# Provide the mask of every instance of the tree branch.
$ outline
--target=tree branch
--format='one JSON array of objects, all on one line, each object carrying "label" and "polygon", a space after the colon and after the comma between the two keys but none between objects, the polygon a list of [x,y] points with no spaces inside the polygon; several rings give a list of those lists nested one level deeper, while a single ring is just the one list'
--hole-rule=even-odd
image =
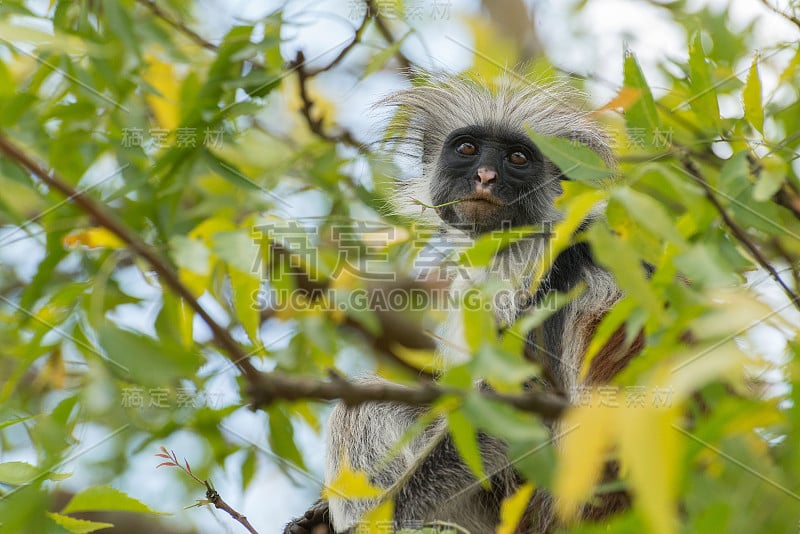
[{"label": "tree branch", "polygon": [[[213,334],[213,341],[234,363],[248,380],[252,409],[267,405],[278,400],[331,400],[340,399],[346,403],[351,404],[373,401],[389,401],[418,405],[428,404],[445,395],[462,397],[475,392],[424,384],[418,387],[410,387],[390,383],[370,384],[348,382],[334,373],[330,381],[299,377],[279,372],[264,373],[257,370],[249,360],[247,355],[224,327],[215,322],[181,281],[167,260],[123,223],[104,206],[84,193],[75,189],[53,171],[48,171],[0,133],[0,152],[35,176],[50,187],[62,193],[75,203],[84,213],[92,216],[97,223],[112,232],[126,244],[130,250],[149,263],[167,286],[187,302],[209,327]],[[520,395],[505,395],[488,391],[479,393],[487,398],[509,404],[519,409],[536,413],[547,419],[557,418],[568,405],[563,398],[547,393],[533,392]]]},{"label": "tree branch", "polygon": [[739,241],[750,253],[761,267],[768,272],[785,293],[795,307],[800,311],[800,298],[782,279],[769,261],[752,241],[743,229],[734,221],[714,194],[712,189],[693,160],[685,154],[680,154],[679,158],[686,172],[703,188],[706,197],[714,206],[725,224]]},{"label": "tree branch", "polygon": [[387,382],[375,382],[363,383],[346,380],[337,373],[331,372],[329,382],[278,373],[261,374],[261,383],[252,384],[249,393],[254,407],[268,405],[277,400],[297,401],[302,400],[340,400],[349,406],[366,402],[385,401],[413,405],[428,405],[445,396],[454,396],[462,399],[465,395],[478,394],[488,399],[508,404],[521,410],[538,414],[546,419],[557,419],[569,405],[565,399],[552,393],[538,392],[530,392],[517,395],[510,395],[489,391],[464,390],[439,386],[432,383],[428,383],[413,387]]}]

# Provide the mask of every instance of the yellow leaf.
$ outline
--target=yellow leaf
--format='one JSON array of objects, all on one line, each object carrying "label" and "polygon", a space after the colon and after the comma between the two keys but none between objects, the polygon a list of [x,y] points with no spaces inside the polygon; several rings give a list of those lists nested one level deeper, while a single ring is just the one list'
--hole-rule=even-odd
[{"label": "yellow leaf", "polygon": [[526,483],[519,488],[513,495],[503,500],[501,507],[501,522],[497,529],[497,534],[514,534],[519,523],[523,516],[534,490],[534,485],[530,483]]},{"label": "yellow leaf", "polygon": [[65,247],[70,248],[75,248],[82,245],[91,248],[102,248],[117,249],[125,247],[125,243],[109,230],[101,227],[94,227],[69,234],[63,238],[62,242]]},{"label": "yellow leaf", "polygon": [[178,306],[179,306],[179,329],[182,346],[187,348],[193,346],[193,323],[194,313],[192,308],[188,305],[184,299],[180,299]]},{"label": "yellow leaf", "polygon": [[677,531],[677,491],[680,456],[680,446],[681,435],[672,426],[678,423],[679,412],[676,408],[662,409],[651,407],[620,408],[620,416],[618,420],[620,428],[620,450],[622,459],[629,471],[628,478],[635,496],[636,507],[640,510],[650,526],[649,532],[660,534],[669,534]]},{"label": "yellow leaf", "polygon": [[230,219],[221,217],[212,217],[205,220],[192,229],[188,234],[188,237],[194,239],[199,239],[210,245],[211,243],[211,238],[218,233],[236,230],[236,227]]},{"label": "yellow leaf", "polygon": [[353,470],[350,466],[349,461],[345,458],[340,464],[339,472],[335,479],[323,489],[323,497],[328,498],[356,499],[367,498],[375,498],[379,497],[384,493],[383,489],[371,483],[366,472]]},{"label": "yellow leaf", "polygon": [[515,42],[506,35],[502,35],[497,31],[497,27],[481,17],[467,17],[467,22],[473,37],[473,42],[470,47],[481,52],[474,55],[474,61],[473,70],[479,79],[490,81],[506,75],[516,62],[520,52]]},{"label": "yellow leaf", "polygon": [[437,356],[436,351],[432,349],[412,349],[398,343],[394,343],[391,347],[392,353],[404,362],[417,369],[428,371],[435,374],[445,370],[444,362],[442,358]]},{"label": "yellow leaf", "polygon": [[151,109],[159,126],[172,133],[179,125],[180,113],[179,107],[180,97],[179,79],[173,69],[172,64],[159,60],[154,54],[148,54],[145,59],[147,66],[141,77],[160,94],[147,93],[145,97],[148,105]]},{"label": "yellow leaf", "polygon": [[704,385],[715,380],[727,380],[734,381],[742,376],[747,359],[737,345],[735,341],[731,340],[721,345],[702,348],[691,352],[687,351],[675,359],[678,363],[673,362],[655,374],[662,374],[662,382],[668,382],[667,386],[674,392],[673,398],[675,403],[682,402]]},{"label": "yellow leaf", "polygon": [[204,293],[209,285],[210,275],[197,273],[189,269],[183,268],[179,268],[178,273],[180,281],[192,292],[193,296],[198,297]]},{"label": "yellow leaf", "polygon": [[58,390],[64,388],[65,380],[67,375],[63,357],[60,348],[56,347],[53,351],[47,358],[44,365],[36,376],[35,381],[36,387],[48,386]]},{"label": "yellow leaf", "polygon": [[607,110],[618,111],[627,111],[632,105],[638,101],[641,96],[642,91],[640,89],[632,87],[622,87],[616,96],[606,104],[596,109],[595,113]]},{"label": "yellow leaf", "polygon": [[608,452],[613,443],[614,434],[617,428],[616,413],[617,408],[604,405],[596,393],[590,403],[567,412],[557,433],[564,435],[555,474],[554,491],[556,498],[556,510],[559,516],[566,521],[573,519],[578,506],[589,498],[600,475]]},{"label": "yellow leaf", "polygon": [[251,341],[257,346],[261,345],[259,338],[260,316],[259,310],[255,304],[254,295],[256,295],[260,287],[260,280],[250,273],[244,273],[233,267],[228,267],[228,273],[233,291],[232,298],[237,317]]},{"label": "yellow leaf", "polygon": [[394,503],[390,500],[379,505],[379,506],[365,514],[361,520],[356,523],[355,534],[383,533],[392,531],[394,508]]}]

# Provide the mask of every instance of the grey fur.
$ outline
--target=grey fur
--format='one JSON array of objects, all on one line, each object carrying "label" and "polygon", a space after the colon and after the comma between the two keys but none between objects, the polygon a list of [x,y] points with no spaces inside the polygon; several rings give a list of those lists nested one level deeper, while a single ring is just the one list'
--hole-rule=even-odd
[{"label": "grey fur", "polygon": [[[441,420],[435,423],[386,463],[388,452],[426,409],[389,403],[372,403],[351,407],[337,405],[328,422],[326,480],[329,484],[337,475],[345,458],[352,468],[368,472],[374,484],[395,492],[395,528],[410,520],[452,522],[475,534],[488,534],[495,531],[501,499],[511,494],[519,480],[508,460],[503,443],[484,434],[479,437],[485,472],[491,476],[492,491],[484,490],[458,456]],[[614,164],[607,137],[580,106],[580,95],[563,83],[523,84],[508,79],[492,90],[471,79],[428,77],[420,85],[391,95],[380,104],[396,109],[388,137],[396,149],[415,159],[422,175],[398,185],[395,206],[398,212],[416,217],[419,222],[441,225],[442,221],[433,209],[420,216],[417,200],[429,205],[448,193],[444,179],[449,171],[442,165],[440,154],[448,136],[458,129],[479,125],[489,132],[526,134],[526,126],[538,133],[582,142],[597,152],[610,166]],[[587,284],[587,289],[547,325],[551,354],[536,355],[551,364],[557,387],[569,397],[576,389],[586,334],[580,323],[587,317],[600,317],[621,295],[610,274],[588,262],[581,263],[575,276]],[[516,219],[524,224],[552,224],[562,218],[553,201],[561,193],[560,172],[551,162],[544,160],[535,187],[514,207]],[[520,243],[518,250],[507,249],[495,258],[492,268],[476,276],[477,281],[497,275],[510,288],[528,287],[532,271],[547,246],[546,236]],[[335,532],[348,532],[376,504],[376,500],[346,500],[332,495],[328,503]],[[545,493],[534,499],[534,521],[540,529],[550,528],[550,498]],[[513,303],[495,308],[498,325],[508,325],[522,313]],[[460,336],[460,313],[455,312],[448,323],[447,338],[458,346]],[[442,348],[443,358],[459,360],[458,350]]]}]

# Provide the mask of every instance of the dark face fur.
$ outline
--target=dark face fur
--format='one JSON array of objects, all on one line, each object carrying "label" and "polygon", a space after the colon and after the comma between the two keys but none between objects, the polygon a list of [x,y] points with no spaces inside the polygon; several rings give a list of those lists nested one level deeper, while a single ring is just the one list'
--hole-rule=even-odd
[{"label": "dark face fur", "polygon": [[444,222],[473,234],[479,234],[509,226],[520,226],[540,223],[552,220],[554,199],[561,193],[559,174],[524,133],[515,132],[507,127],[472,126],[453,131],[446,139],[442,148],[431,187],[431,196],[435,206],[455,201],[460,202],[438,208],[437,212]]}]

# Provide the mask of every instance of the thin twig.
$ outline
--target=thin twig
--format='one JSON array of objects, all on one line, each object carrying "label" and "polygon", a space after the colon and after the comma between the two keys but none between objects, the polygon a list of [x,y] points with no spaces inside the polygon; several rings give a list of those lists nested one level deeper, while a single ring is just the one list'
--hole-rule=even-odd
[{"label": "thin twig", "polygon": [[359,27],[355,31],[353,40],[341,50],[337,56],[329,63],[325,66],[314,70],[305,71],[308,78],[330,70],[342,61],[357,44],[360,43],[369,20],[369,12],[367,11]]},{"label": "thin twig", "polygon": [[155,0],[136,0],[139,4],[144,6],[160,19],[173,28],[184,34],[197,44],[204,48],[214,52],[218,52],[218,46],[205,39],[193,30],[180,21],[175,19],[157,4]]},{"label": "thin twig", "polygon": [[160,447],[161,452],[154,455],[166,460],[155,467],[176,467],[185,473],[200,485],[205,487],[206,491],[206,501],[198,500],[196,504],[190,507],[205,506],[203,505],[212,504],[218,509],[222,510],[245,527],[252,534],[259,534],[256,530],[249,522],[246,516],[238,512],[224,501],[209,480],[205,480],[201,479],[193,473],[187,459],[181,464],[173,450],[168,450],[163,446]]},{"label": "thin twig", "polygon": [[800,311],[800,298],[783,280],[769,261],[749,238],[744,230],[734,221],[714,194],[712,189],[703,176],[695,162],[685,154],[681,154],[679,158],[688,174],[703,188],[706,197],[714,206],[720,215],[723,221],[742,245],[746,248],[761,267],[768,272],[785,293],[795,307]]},{"label": "thin twig", "polygon": [[800,19],[795,16],[788,13],[784,12],[771,4],[766,0],[761,0],[762,4],[775,13],[779,15],[795,25],[800,29]]},{"label": "thin twig", "polygon": [[772,237],[771,243],[780,256],[786,261],[789,270],[790,270],[795,288],[800,288],[800,270],[798,270],[798,266],[796,260],[792,258],[792,254],[788,251],[777,237]]},{"label": "thin twig", "polygon": [[209,486],[207,486],[206,498],[218,509],[222,510],[230,515],[234,519],[240,523],[252,534],[259,534],[257,530],[250,524],[246,516],[240,513],[226,503],[218,493],[214,489]]}]

